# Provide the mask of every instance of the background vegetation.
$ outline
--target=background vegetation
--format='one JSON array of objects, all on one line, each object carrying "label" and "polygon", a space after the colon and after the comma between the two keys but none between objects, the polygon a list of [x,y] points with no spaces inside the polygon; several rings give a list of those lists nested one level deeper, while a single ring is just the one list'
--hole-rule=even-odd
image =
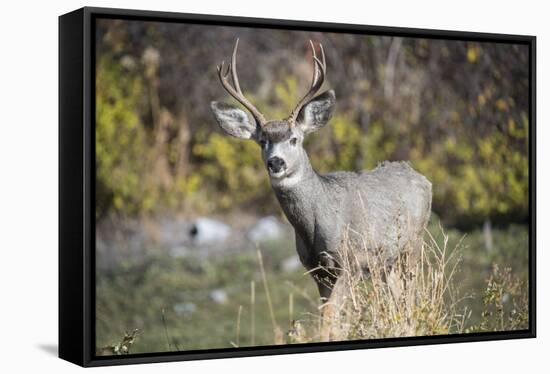
[{"label": "background vegetation", "polygon": [[[336,89],[337,111],[329,126],[307,138],[306,147],[315,168],[320,171],[371,169],[382,160],[408,160],[434,184],[433,219],[442,221],[452,239],[466,234],[463,244],[463,262],[456,278],[470,297],[463,301],[470,311],[469,329],[496,328],[493,320],[482,322],[496,310],[484,310],[484,304],[503,300],[483,296],[496,263],[501,273],[511,266],[511,274],[525,284],[527,273],[528,158],[529,134],[528,107],[529,87],[527,46],[518,45],[276,30],[268,30],[99,19],[96,37],[96,159],[97,163],[96,214],[99,235],[115,231],[128,220],[161,222],[161,217],[211,215],[233,218],[242,215],[282,214],[272,193],[256,144],[227,137],[219,131],[208,106],[213,99],[231,101],[217,80],[215,65],[229,58],[236,37],[240,38],[239,73],[245,94],[270,118],[285,117],[303,93],[310,79],[311,60],[308,39],[323,43],[327,55],[328,73],[326,88]],[[245,248],[239,253],[223,254],[214,258],[172,258],[162,254],[119,262],[106,271],[98,267],[98,346],[116,343],[135,328],[143,330],[133,348],[137,351],[223,347],[235,342],[235,324],[239,306],[250,304],[250,282],[259,279],[255,248]],[[280,321],[315,313],[317,305],[313,282],[300,270],[281,272],[281,261],[294,252],[292,242],[280,242],[262,247],[266,271],[272,283],[276,318]],[[240,341],[271,344],[273,333],[263,293],[257,292],[257,326],[253,335],[243,324]],[[231,301],[220,306],[203,297],[200,290],[228,287]],[[201,313],[175,315],[173,307],[181,298],[192,299]],[[289,294],[293,293],[293,316],[289,316]],[[248,308],[241,308],[243,322],[247,318]]]}]

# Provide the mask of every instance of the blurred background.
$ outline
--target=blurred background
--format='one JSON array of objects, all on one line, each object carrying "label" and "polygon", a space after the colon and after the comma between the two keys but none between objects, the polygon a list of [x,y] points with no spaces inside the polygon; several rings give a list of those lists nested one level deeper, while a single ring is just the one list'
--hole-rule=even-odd
[{"label": "blurred background", "polygon": [[[256,143],[226,137],[218,128],[208,106],[213,99],[234,102],[219,84],[215,65],[230,60],[235,38],[240,38],[238,69],[241,85],[247,97],[270,118],[285,118],[309,86],[312,65],[308,40],[323,43],[329,69],[324,87],[336,90],[337,108],[330,125],[308,137],[305,146],[318,172],[370,169],[383,160],[408,160],[433,183],[432,231],[441,224],[452,242],[460,243],[462,254],[458,283],[466,297],[462,302],[472,313],[467,323],[474,328],[483,317],[484,295],[494,264],[507,269],[524,284],[527,280],[528,240],[529,55],[527,46],[520,45],[196,25],[118,20],[98,20],[96,30],[96,346],[101,347],[117,344],[127,331],[139,330],[132,353],[273,344],[272,318],[284,327],[295,319],[307,319],[317,313],[317,289],[297,260],[291,230],[274,198]],[[257,254],[261,251],[274,314],[271,318]],[[506,301],[510,306],[518,301],[510,296]]]}]

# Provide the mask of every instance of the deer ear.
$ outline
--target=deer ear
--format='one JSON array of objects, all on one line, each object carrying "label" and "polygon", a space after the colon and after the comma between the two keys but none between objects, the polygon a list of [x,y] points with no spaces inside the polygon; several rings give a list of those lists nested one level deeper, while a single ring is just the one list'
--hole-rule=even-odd
[{"label": "deer ear", "polygon": [[306,104],[300,111],[297,118],[297,125],[303,132],[305,134],[315,131],[325,126],[332,116],[335,104],[335,94],[333,90],[329,90],[320,95],[319,95]]},{"label": "deer ear", "polygon": [[213,101],[210,106],[219,125],[226,133],[232,136],[243,139],[249,139],[255,137],[256,131],[256,126],[251,123],[247,114],[242,110],[234,106],[227,104]]}]

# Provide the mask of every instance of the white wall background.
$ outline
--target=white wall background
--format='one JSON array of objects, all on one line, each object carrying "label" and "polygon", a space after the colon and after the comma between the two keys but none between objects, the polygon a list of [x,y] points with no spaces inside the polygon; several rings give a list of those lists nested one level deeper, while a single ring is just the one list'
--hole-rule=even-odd
[{"label": "white wall background", "polygon": [[474,343],[251,358],[179,363],[170,363],[95,369],[94,372],[140,373],[148,371],[190,373],[251,373],[310,372],[337,373],[347,370],[356,372],[463,373],[467,372],[516,373],[529,369],[539,372],[547,370],[550,344],[549,275],[544,270],[550,263],[544,249],[545,231],[549,224],[549,198],[544,194],[550,187],[547,166],[550,161],[550,147],[545,144],[550,138],[548,123],[550,119],[549,103],[550,29],[543,1],[498,1],[490,2],[466,0],[445,1],[381,1],[341,0],[329,2],[288,0],[264,1],[225,0],[180,1],[158,0],[154,1],[136,0],[28,2],[13,0],[2,3],[2,18],[0,22],[0,214],[0,369],[4,373],[33,371],[64,373],[78,370],[76,366],[56,358],[57,327],[57,112],[58,16],[85,5],[170,11],[379,25],[536,35],[538,39],[538,205],[538,338],[529,340]]}]

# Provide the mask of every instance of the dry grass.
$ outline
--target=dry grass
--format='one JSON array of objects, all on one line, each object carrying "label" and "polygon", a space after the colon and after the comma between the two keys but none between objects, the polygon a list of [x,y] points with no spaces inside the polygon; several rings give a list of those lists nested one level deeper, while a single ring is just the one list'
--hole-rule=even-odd
[{"label": "dry grass", "polygon": [[[483,308],[480,323],[466,327],[472,315],[468,308],[460,306],[465,299],[474,297],[458,289],[456,276],[462,257],[464,236],[454,244],[449,243],[449,238],[440,226],[436,237],[426,229],[425,239],[417,249],[409,248],[399,255],[393,265],[388,263],[382,253],[374,253],[351,245],[348,239],[338,255],[340,278],[334,287],[331,299],[319,308],[331,307],[333,312],[328,315],[321,313],[309,319],[291,322],[287,343],[301,343],[327,340],[323,330],[330,330],[330,340],[358,340],[416,336],[442,335],[477,332],[523,330],[529,327],[528,290],[526,282],[512,272],[510,268],[502,269],[494,263],[491,274],[486,281],[486,288],[482,294]],[[366,262],[369,272],[362,271]]]},{"label": "dry grass", "polygon": [[122,355],[129,354],[132,346],[135,342],[138,335],[139,335],[139,329],[135,329],[130,333],[126,331],[123,338],[118,343],[96,349],[96,356]]},{"label": "dry grass", "polygon": [[336,319],[322,322],[335,325],[333,329],[339,332],[335,335],[341,340],[436,335],[462,332],[467,312],[457,310],[458,299],[453,280],[459,260],[458,256],[460,243],[449,249],[448,237],[442,232],[443,241],[439,242],[427,231],[427,240],[416,248],[421,253],[415,253],[412,247],[408,248],[398,257],[393,265],[389,266],[380,254],[369,252],[364,248],[359,248],[365,257],[369,273],[361,271],[361,264],[358,259],[354,248],[345,245],[339,254],[342,266],[341,273],[344,293],[338,300]]},{"label": "dry grass", "polygon": [[[316,342],[324,340],[323,330],[329,329],[331,340],[356,340],[478,332],[520,330],[529,327],[528,289],[526,280],[514,273],[507,267],[500,267],[494,264],[483,288],[478,295],[483,306],[479,319],[470,318],[472,313],[467,309],[459,307],[463,300],[469,297],[456,287],[460,278],[456,276],[465,246],[458,235],[451,242],[441,227],[434,235],[426,230],[425,239],[415,252],[410,247],[402,253],[391,266],[383,258],[382,253],[367,252],[364,247],[351,245],[347,240],[338,255],[340,280],[334,292],[340,295],[320,307],[317,297],[288,281],[282,285],[276,284],[266,271],[261,253],[258,248],[256,260],[262,285],[258,287],[255,281],[249,282],[249,302],[242,300],[235,312],[234,338],[226,340],[232,347],[253,346],[258,342],[257,332],[269,337],[272,344],[285,344]],[[118,343],[98,348],[97,355],[129,354],[138,335],[136,330],[132,333],[127,333]],[[282,287],[288,292],[288,320],[282,323],[281,311],[281,297],[273,299],[273,291]],[[180,351],[181,347],[169,332],[163,309],[161,317],[164,328],[164,337],[169,351]],[[262,292],[267,308],[259,314],[258,296]],[[303,309],[304,305],[297,309],[295,303],[299,299],[306,300],[310,307]],[[322,312],[328,304],[336,312],[328,316]],[[359,271],[365,263],[370,272]],[[264,319],[270,322],[256,325]]]},{"label": "dry grass", "polygon": [[[332,298],[320,310],[330,305],[335,312],[328,316],[321,313],[314,318],[303,321],[293,321],[288,334],[288,343],[310,342],[322,340],[322,330],[328,328],[330,332],[330,340],[348,340],[396,337],[437,335],[464,332],[464,324],[468,317],[468,310],[459,310],[458,306],[460,299],[454,285],[454,277],[460,260],[459,256],[461,241],[451,247],[447,237],[441,228],[441,240],[437,240],[427,231],[427,240],[415,251],[411,248],[404,251],[390,267],[384,259],[383,255],[352,247],[348,240],[338,255],[340,278],[334,288]],[[361,271],[366,261],[369,272]]]},{"label": "dry grass", "polygon": [[529,326],[529,299],[528,286],[526,282],[514,275],[510,267],[500,268],[497,264],[493,264],[492,272],[487,282],[487,286],[484,292],[483,299],[483,310],[481,316],[481,322],[477,325],[467,330],[467,332],[473,331],[484,332],[519,330],[527,329]]}]

